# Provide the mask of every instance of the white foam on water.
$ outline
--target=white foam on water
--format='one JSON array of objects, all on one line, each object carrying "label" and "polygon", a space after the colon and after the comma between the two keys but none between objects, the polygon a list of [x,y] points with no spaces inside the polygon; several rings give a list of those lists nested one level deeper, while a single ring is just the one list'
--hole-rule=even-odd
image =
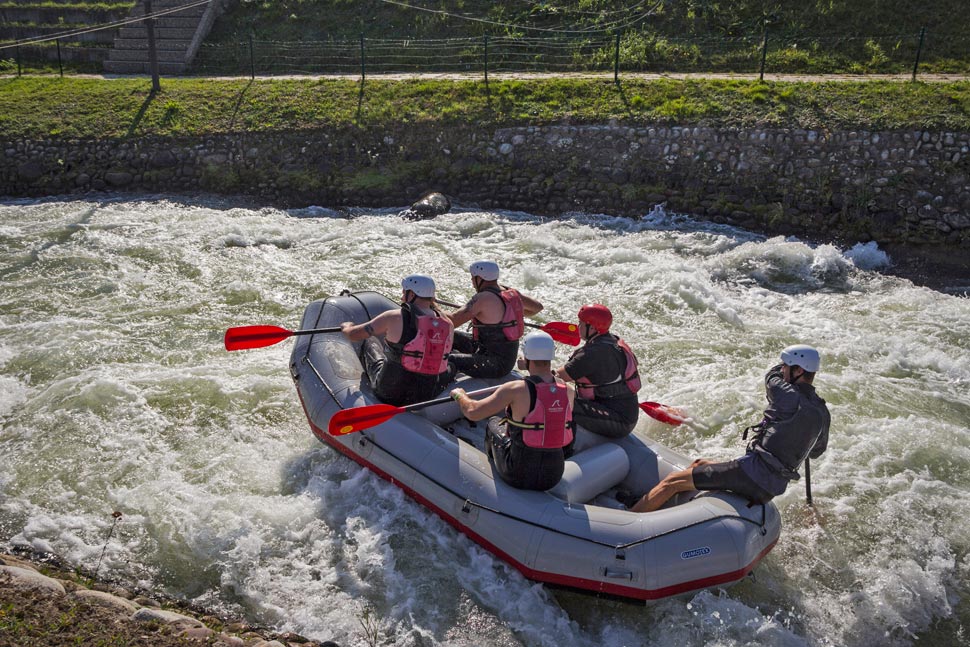
[{"label": "white foam on water", "polygon": [[[0,265],[7,271],[0,319],[0,541],[57,553],[93,570],[104,548],[103,574],[246,616],[253,621],[340,644],[435,645],[914,645],[923,637],[958,636],[968,615],[970,533],[962,522],[970,513],[970,302],[871,271],[890,261],[874,244],[845,249],[703,223],[656,208],[639,220],[582,214],[547,221],[527,214],[466,211],[423,221],[406,221],[385,210],[311,208],[289,212],[156,197],[95,202],[18,201],[0,205]],[[728,460],[743,452],[739,431],[759,419],[764,405],[763,375],[785,345],[802,341],[818,346],[824,359],[816,385],[834,413],[830,449],[812,468],[815,509],[807,509],[800,481],[777,499],[784,521],[781,539],[747,582],[641,608],[548,589],[529,581],[379,478],[322,445],[310,434],[287,373],[289,343],[229,354],[221,347],[225,328],[255,323],[297,328],[306,303],[349,287],[398,295],[401,276],[418,270],[435,276],[441,296],[458,303],[472,296],[467,264],[482,257],[500,262],[503,283],[520,287],[545,304],[540,321],[574,321],[580,304],[596,301],[613,309],[616,329],[642,358],[643,399],[684,407],[693,423],[674,428],[643,417],[640,428],[686,455]]]},{"label": "white foam on water", "polygon": [[866,243],[857,243],[843,254],[852,261],[856,267],[865,270],[873,270],[888,267],[891,263],[891,259],[887,253],[879,249],[878,244],[873,241]]}]

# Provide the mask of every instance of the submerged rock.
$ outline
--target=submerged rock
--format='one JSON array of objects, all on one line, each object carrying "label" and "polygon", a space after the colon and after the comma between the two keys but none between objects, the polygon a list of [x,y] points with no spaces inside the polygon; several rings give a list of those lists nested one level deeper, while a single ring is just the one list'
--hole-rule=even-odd
[{"label": "submerged rock", "polygon": [[410,208],[401,213],[402,217],[412,220],[418,220],[432,218],[446,213],[450,210],[451,206],[450,200],[443,194],[438,192],[432,192],[425,195],[410,206]]}]

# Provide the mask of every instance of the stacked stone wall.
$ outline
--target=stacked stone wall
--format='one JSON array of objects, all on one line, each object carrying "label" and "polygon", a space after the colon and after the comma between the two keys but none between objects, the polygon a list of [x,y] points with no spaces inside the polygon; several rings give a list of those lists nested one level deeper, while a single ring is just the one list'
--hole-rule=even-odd
[{"label": "stacked stone wall", "polygon": [[434,126],[231,134],[192,139],[152,137],[80,141],[56,139],[0,141],[0,195],[37,196],[106,191],[242,194],[287,206],[319,205],[406,206],[422,193],[433,190],[448,194],[456,205],[526,211],[549,216],[577,210],[638,217],[660,202],[676,211],[760,231],[845,241],[970,246],[970,133],[915,131],[870,132],[862,131],[825,132],[793,129],[632,126],[614,124],[442,129]]}]

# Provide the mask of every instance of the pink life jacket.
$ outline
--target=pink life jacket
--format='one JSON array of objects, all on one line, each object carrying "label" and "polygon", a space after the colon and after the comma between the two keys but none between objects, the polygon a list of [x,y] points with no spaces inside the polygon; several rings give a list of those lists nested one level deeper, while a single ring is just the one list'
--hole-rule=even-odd
[{"label": "pink life jacket", "polygon": [[615,380],[601,384],[594,384],[586,377],[576,380],[577,390],[577,395],[585,399],[595,399],[595,389],[622,383],[634,394],[638,393],[642,385],[638,370],[638,363],[632,351],[626,342],[617,337],[616,345],[624,354],[626,361],[626,367],[622,376],[618,376]]},{"label": "pink life jacket", "polygon": [[573,440],[572,422],[573,418],[572,407],[569,401],[567,384],[557,377],[554,383],[547,383],[536,378],[528,380],[535,385],[536,396],[534,405],[521,423],[505,417],[507,424],[522,430],[522,440],[526,446],[539,449],[555,449],[565,447]]},{"label": "pink life jacket", "polygon": [[504,310],[502,321],[496,324],[484,324],[475,319],[472,323],[472,338],[478,341],[480,328],[501,328],[507,340],[512,341],[520,339],[524,332],[524,315],[522,299],[518,291],[508,288],[500,291],[492,287],[484,289],[499,296],[503,302]]},{"label": "pink life jacket", "polygon": [[447,362],[446,357],[452,348],[452,338],[453,327],[449,319],[436,315],[419,315],[415,317],[416,329],[415,337],[404,345],[401,355],[401,363],[404,369],[411,372],[428,375],[437,375],[447,371]]}]

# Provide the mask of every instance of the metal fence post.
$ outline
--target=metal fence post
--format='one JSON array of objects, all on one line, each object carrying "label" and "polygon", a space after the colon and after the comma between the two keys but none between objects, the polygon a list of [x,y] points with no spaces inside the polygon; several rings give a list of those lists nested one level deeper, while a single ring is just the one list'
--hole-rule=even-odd
[{"label": "metal fence post", "polygon": [[[156,93],[160,91],[159,72],[154,27],[154,19],[150,17],[145,19],[145,27],[147,31],[149,68],[152,79],[152,93]],[[151,0],[144,0],[144,10],[146,16],[151,16],[152,12],[152,7]]]},{"label": "metal fence post", "polygon": [[914,83],[917,79],[917,72],[925,37],[926,28],[923,26],[920,32],[918,45],[912,75],[912,80]]},{"label": "metal fence post", "polygon": [[22,76],[21,53],[19,45],[16,47],[17,67],[17,75],[18,77]]},{"label": "metal fence post", "polygon": [[488,82],[488,36],[486,33],[483,38],[484,50],[484,81],[487,86]]},{"label": "metal fence post", "polygon": [[618,75],[619,69],[620,39],[620,34],[618,31],[615,35],[615,42],[614,65],[614,83],[618,85],[619,81]]},{"label": "metal fence post", "polygon": [[59,38],[55,40],[57,53],[57,57],[59,69],[60,76],[63,77],[63,69],[61,53],[60,42]]},{"label": "metal fence post", "polygon": [[759,77],[759,82],[764,82],[764,74],[768,43],[768,26],[769,22],[766,16],[763,26],[763,37]]},{"label": "metal fence post", "polygon": [[365,79],[365,46],[364,35],[362,32],[360,35],[360,53],[361,75],[361,83],[363,83]]},{"label": "metal fence post", "polygon": [[251,72],[251,80],[255,80],[255,70],[254,47],[254,43],[253,36],[249,34],[249,49]]}]

